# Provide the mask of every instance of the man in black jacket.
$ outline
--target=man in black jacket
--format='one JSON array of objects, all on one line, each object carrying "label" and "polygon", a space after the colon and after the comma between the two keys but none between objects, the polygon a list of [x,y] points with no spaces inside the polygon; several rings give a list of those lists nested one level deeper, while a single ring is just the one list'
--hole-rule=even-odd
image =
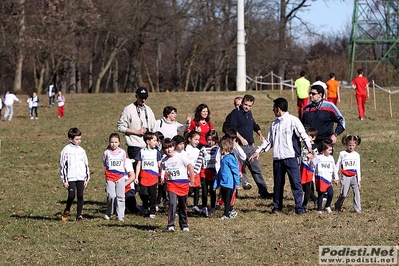
[{"label": "man in black jacket", "polygon": [[252,161],[248,160],[255,151],[254,142],[253,132],[256,132],[259,136],[261,141],[264,142],[264,137],[259,126],[253,118],[252,114],[251,109],[254,103],[255,99],[252,95],[245,95],[242,100],[242,104],[239,108],[235,108],[226,118],[225,126],[236,130],[237,134],[237,138],[239,143],[241,147],[247,155],[247,159],[242,167],[244,173],[246,165],[251,173],[258,188],[258,192],[261,197],[267,198],[271,198],[272,194],[268,192],[267,186],[262,174],[259,162],[257,159]]}]

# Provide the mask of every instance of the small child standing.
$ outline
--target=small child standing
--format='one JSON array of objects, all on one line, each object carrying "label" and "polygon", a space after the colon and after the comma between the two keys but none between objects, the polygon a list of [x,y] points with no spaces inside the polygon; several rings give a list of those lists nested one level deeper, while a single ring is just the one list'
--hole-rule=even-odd
[{"label": "small child standing", "polygon": [[188,171],[190,176],[194,176],[194,169],[189,159],[181,153],[175,151],[175,142],[169,138],[165,138],[162,146],[166,157],[162,159],[161,183],[164,183],[166,172],[168,176],[167,189],[169,196],[168,222],[167,227],[168,231],[175,232],[175,216],[177,207],[178,207],[179,225],[182,231],[189,231],[187,211],[187,206],[189,187],[194,185],[194,180],[192,179],[189,181],[187,173]]},{"label": "small child standing", "polygon": [[[135,180],[135,176],[131,162],[126,160],[126,152],[120,148],[120,137],[118,133],[112,133],[109,138],[109,145],[103,154],[103,164],[105,168],[106,187],[107,199],[107,209],[103,219],[110,220],[111,216],[114,212],[114,207],[116,211],[118,221],[124,221],[125,205],[125,187]],[[126,181],[125,177],[126,175],[130,176]]]},{"label": "small child standing", "polygon": [[238,160],[237,159],[232,152],[233,150],[234,144],[232,139],[228,137],[222,137],[220,141],[220,148],[222,156],[223,156],[220,162],[220,169],[217,173],[213,188],[215,190],[221,186],[221,192],[222,198],[225,204],[224,214],[220,220],[225,220],[236,217],[237,213],[235,210],[234,215],[231,215],[232,208],[231,207],[231,201],[233,196],[234,190],[239,188],[240,184],[240,180]]},{"label": "small child standing", "polygon": [[315,166],[315,183],[318,194],[317,200],[318,212],[320,214],[322,214],[323,195],[327,192],[327,199],[325,209],[327,213],[333,213],[330,206],[333,198],[333,188],[331,183],[333,179],[336,185],[338,184],[338,179],[337,172],[333,156],[331,155],[332,149],[332,142],[329,138],[319,144],[318,149],[319,153],[314,160]]},{"label": "small child standing", "polygon": [[[199,156],[197,160],[195,168],[200,168],[201,170],[200,175],[201,179],[202,197],[202,209],[201,213],[206,217],[215,214],[216,198],[216,192],[213,188],[216,174],[218,170],[220,159],[219,147],[217,145],[219,139],[216,130],[209,130],[206,135],[207,146],[203,146],[200,151]],[[208,211],[207,204],[208,202],[208,191],[211,199],[211,208],[209,214]]]},{"label": "small child standing", "polygon": [[[199,143],[200,135],[198,132],[194,131],[190,131],[187,135],[186,144],[185,150],[192,164],[194,167],[199,156],[200,151],[197,147]],[[189,197],[192,193],[193,194],[194,200],[194,205],[193,209],[195,213],[200,213],[200,210],[198,206],[199,202],[199,191],[201,182],[200,181],[200,168],[198,167],[194,169],[194,177],[189,176],[189,180],[194,179],[194,182],[192,187],[190,187],[189,193]]]},{"label": "small child standing", "polygon": [[58,107],[58,118],[63,118],[64,116],[64,112],[65,98],[60,90],[58,93],[57,101]]},{"label": "small child standing", "polygon": [[30,96],[27,100],[29,111],[30,119],[34,119],[32,110],[33,102],[33,97],[31,94]]},{"label": "small child standing", "polygon": [[343,137],[342,144],[346,146],[346,150],[340,152],[339,155],[336,167],[339,169],[341,178],[341,192],[335,204],[335,210],[341,211],[345,198],[346,198],[350,188],[354,189],[353,190],[354,196],[354,211],[357,213],[361,213],[360,191],[361,185],[360,156],[355,150],[357,146],[361,143],[361,137],[354,135],[348,135]]},{"label": "small child standing", "polygon": [[158,144],[158,140],[155,133],[150,132],[146,132],[143,137],[146,144],[146,148],[142,148],[137,155],[135,159],[137,163],[136,168],[136,173],[139,173],[140,179],[140,189],[139,194],[142,201],[145,216],[149,215],[150,218],[155,218],[157,197],[156,196],[158,179],[158,175],[160,171],[161,155],[157,148]]},{"label": "small child standing", "polygon": [[81,131],[77,128],[71,128],[68,132],[69,144],[65,146],[61,152],[60,163],[60,175],[64,188],[68,189],[68,195],[66,207],[61,217],[62,221],[66,221],[70,213],[70,209],[75,197],[75,193],[77,193],[77,210],[76,221],[83,221],[82,212],[83,208],[84,190],[86,188],[90,178],[90,173],[87,156],[85,150],[80,146],[81,142]]},{"label": "small child standing", "polygon": [[[160,174],[159,172],[158,179],[158,189],[157,198],[156,211],[159,211],[159,206],[162,199],[164,207],[165,206],[167,206],[168,202],[166,191],[166,185],[165,183],[161,184],[160,179]],[[157,138],[157,142],[158,142],[156,149],[160,152],[162,157],[163,157],[162,143],[165,138],[162,132],[158,131],[156,131],[155,134]]]},{"label": "small child standing", "polygon": [[38,112],[37,112],[39,105],[39,98],[36,92],[33,92],[32,97],[32,104],[31,115],[31,119],[33,119],[33,115],[35,114],[35,119],[38,119]]},{"label": "small child standing", "polygon": [[[304,193],[303,206],[304,211],[307,212],[308,208],[307,206],[310,199],[317,205],[317,198],[314,194],[314,181],[313,183],[314,175],[314,165],[312,160],[309,160],[308,155],[309,151],[305,144],[302,150],[302,157],[300,169],[301,174],[301,178],[302,188]],[[317,152],[317,147],[314,141],[317,136],[317,130],[313,128],[307,128],[306,131],[310,139],[310,144],[311,142],[313,152]]]}]

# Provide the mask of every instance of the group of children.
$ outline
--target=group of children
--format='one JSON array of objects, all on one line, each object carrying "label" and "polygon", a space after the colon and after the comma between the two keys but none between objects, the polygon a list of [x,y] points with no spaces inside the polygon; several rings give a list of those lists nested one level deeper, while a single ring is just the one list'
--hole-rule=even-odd
[{"label": "group of children", "polygon": [[[33,92],[27,100],[29,111],[30,119],[38,119],[38,110],[37,112],[39,105],[39,97],[36,92]],[[58,115],[57,113],[58,118],[63,118],[64,116],[64,112],[65,98],[60,90],[58,93],[57,99],[58,111]]]},{"label": "group of children", "polygon": [[[109,220],[115,212],[119,221],[124,221],[125,207],[132,212],[140,211],[136,208],[135,194],[133,184],[139,188],[139,195],[142,201],[143,208],[140,212],[151,218],[155,218],[158,205],[162,197],[168,202],[168,218],[167,227],[168,231],[175,231],[175,215],[179,217],[179,228],[184,231],[189,231],[187,210],[188,206],[188,197],[193,193],[194,203],[193,211],[205,216],[214,215],[217,208],[217,202],[225,205],[222,220],[232,219],[238,215],[234,208],[236,192],[240,185],[240,164],[245,158],[245,154],[235,140],[237,133],[233,130],[226,131],[226,135],[219,139],[216,131],[212,130],[207,133],[206,137],[207,145],[198,149],[200,134],[195,131],[189,132],[185,138],[178,135],[172,138],[164,138],[161,132],[146,132],[143,137],[147,146],[140,151],[134,160],[136,164],[135,169],[132,164],[132,160],[128,159],[124,150],[120,148],[120,138],[118,133],[112,133],[109,138],[109,144],[103,155],[103,162],[105,169],[107,208],[103,219]],[[361,213],[360,194],[359,190],[361,181],[360,162],[360,156],[354,149],[362,142],[359,136],[347,135],[342,138],[342,144],[347,148],[340,152],[336,165],[332,153],[333,145],[331,140],[325,140],[316,147],[313,143],[313,147],[317,154],[313,157],[309,157],[305,148],[302,153],[301,176],[304,195],[303,206],[306,212],[311,199],[317,207],[318,213],[322,213],[323,200],[326,196],[325,212],[332,213],[331,204],[334,194],[332,182],[336,184],[341,180],[341,192],[335,204],[335,211],[342,211],[342,206],[350,188],[354,191],[354,209],[356,213]],[[84,149],[80,147],[81,133],[78,128],[71,128],[68,132],[69,144],[61,151],[60,166],[60,175],[64,186],[68,191],[68,197],[66,207],[61,216],[63,222],[68,219],[72,203],[77,192],[77,209],[76,220],[82,220],[83,192],[90,178],[90,174],[87,157]],[[317,133],[316,129],[308,128],[307,133],[313,142],[317,138]],[[199,208],[199,199],[200,185],[202,192],[202,209]],[[219,201],[216,200],[216,191],[220,187]],[[208,194],[210,194],[210,211],[208,211]],[[314,185],[318,193],[317,198],[314,194]]]},{"label": "group of children", "polygon": [[[332,182],[336,185],[341,181],[341,189],[340,194],[335,204],[335,210],[339,212],[342,211],[342,207],[350,188],[352,188],[354,195],[354,212],[361,213],[360,190],[361,185],[360,156],[355,150],[357,145],[361,144],[361,137],[354,135],[347,135],[342,138],[342,144],[347,148],[340,152],[336,164],[332,155],[333,149],[333,145],[331,140],[327,139],[323,141],[316,146],[314,142],[317,136],[317,130],[309,127],[306,131],[312,142],[314,151],[316,154],[313,159],[309,159],[307,148],[302,151],[301,174],[301,180],[303,191],[303,207],[306,213],[308,210],[308,202],[312,200],[319,214],[322,214],[322,206],[324,199],[326,201],[324,210],[328,213],[332,213],[331,206],[334,193]],[[314,185],[318,194],[316,198],[314,194]]]},{"label": "group of children", "polygon": [[[125,206],[128,201],[127,194],[133,190],[132,184],[136,184],[142,203],[142,213],[151,218],[155,218],[158,205],[162,197],[168,202],[168,220],[167,227],[168,231],[175,231],[175,216],[178,215],[180,230],[189,231],[187,210],[189,195],[194,194],[194,211],[205,216],[216,214],[216,189],[220,188],[220,202],[226,206],[221,220],[226,220],[236,217],[237,213],[233,208],[237,188],[240,186],[240,173],[239,162],[235,154],[241,157],[244,153],[235,141],[236,133],[232,132],[219,139],[217,132],[213,130],[206,134],[207,145],[198,150],[200,133],[193,131],[189,132],[185,138],[179,135],[172,138],[164,138],[161,132],[154,133],[148,132],[143,135],[146,145],[134,159],[135,169],[131,160],[126,158],[126,152],[120,148],[120,138],[118,133],[112,133],[109,138],[109,144],[103,155],[103,162],[105,169],[107,208],[103,219],[109,220],[115,212],[119,222],[124,220],[125,207],[131,211],[131,207]],[[77,220],[82,220],[83,192],[90,178],[88,163],[85,151],[80,147],[81,133],[77,128],[71,128],[68,133],[70,143],[61,151],[60,168],[60,174],[64,187],[68,189],[67,205],[61,216],[62,221],[67,220],[70,212],[70,208],[75,196],[75,190],[78,196]],[[199,208],[199,197],[200,185],[202,189],[202,209]],[[208,213],[208,193],[211,197],[210,210]],[[136,209],[135,199],[132,203]]]}]

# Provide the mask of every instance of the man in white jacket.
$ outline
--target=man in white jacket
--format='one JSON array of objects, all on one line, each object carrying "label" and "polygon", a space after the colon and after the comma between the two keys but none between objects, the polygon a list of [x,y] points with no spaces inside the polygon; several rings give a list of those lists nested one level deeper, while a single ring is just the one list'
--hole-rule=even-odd
[{"label": "man in white jacket", "polygon": [[15,100],[16,101],[21,102],[15,95],[9,91],[7,91],[4,97],[4,103],[6,107],[6,110],[4,116],[4,120],[7,120],[11,121],[14,113],[13,105]]}]

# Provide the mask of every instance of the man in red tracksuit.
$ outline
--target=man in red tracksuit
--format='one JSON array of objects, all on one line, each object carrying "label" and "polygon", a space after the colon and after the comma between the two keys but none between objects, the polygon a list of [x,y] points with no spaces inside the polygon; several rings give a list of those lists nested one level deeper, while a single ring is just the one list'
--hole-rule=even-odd
[{"label": "man in red tracksuit", "polygon": [[369,97],[369,93],[368,80],[363,76],[363,72],[361,68],[357,70],[358,76],[352,80],[352,88],[355,89],[356,93],[356,97],[358,109],[359,117],[360,120],[364,120],[365,105],[366,101]]}]

